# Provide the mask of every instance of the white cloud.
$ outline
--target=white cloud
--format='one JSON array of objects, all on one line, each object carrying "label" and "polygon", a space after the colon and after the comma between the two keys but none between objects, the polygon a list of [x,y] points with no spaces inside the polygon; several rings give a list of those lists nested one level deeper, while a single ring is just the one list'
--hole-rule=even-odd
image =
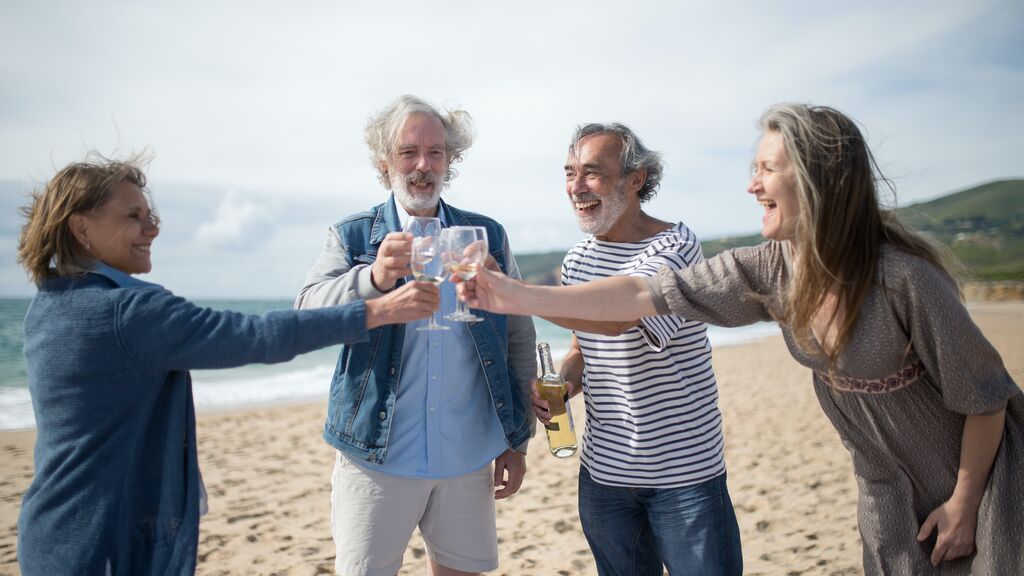
[{"label": "white cloud", "polygon": [[261,247],[267,239],[273,235],[276,221],[270,208],[249,200],[244,200],[235,190],[228,190],[214,214],[214,219],[200,224],[196,231],[194,239],[202,247],[240,251],[252,251]]},{"label": "white cloud", "polygon": [[[456,205],[491,215],[507,225],[516,252],[564,249],[580,236],[564,198],[561,169],[570,132],[579,122],[615,120],[630,125],[669,162],[661,192],[649,209],[660,218],[684,221],[703,237],[756,231],[759,211],[744,191],[756,117],[769,104],[786,99],[833,105],[863,122],[881,165],[898,181],[901,202],[921,200],[990,179],[1023,175],[1024,121],[1019,102],[1024,86],[1024,6],[1019,0],[866,1],[853,3],[676,1],[467,3],[220,2],[178,1],[139,4],[19,1],[4,3],[0,19],[0,178],[42,180],[92,147],[104,152],[150,148],[156,156],[149,173],[152,182],[188,182],[213,190],[239,189],[236,201],[269,208],[271,217],[224,213],[203,201],[201,210],[179,206],[185,199],[153,190],[166,217],[163,260],[179,270],[261,240],[250,221],[284,228],[303,219],[318,244],[325,225],[382,200],[361,136],[366,118],[402,92],[465,107],[476,118],[477,138],[447,196]],[[246,262],[224,261],[216,290],[248,290]],[[200,222],[208,254],[179,258],[176,251],[194,249]],[[296,274],[267,259],[265,277]],[[260,250],[291,246],[290,239],[277,239]],[[200,276],[188,285],[205,291]]]}]

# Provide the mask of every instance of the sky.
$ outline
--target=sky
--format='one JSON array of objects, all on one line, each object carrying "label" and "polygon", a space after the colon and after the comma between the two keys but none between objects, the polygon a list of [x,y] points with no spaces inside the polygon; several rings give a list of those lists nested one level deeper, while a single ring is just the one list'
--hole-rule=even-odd
[{"label": "sky", "polygon": [[703,239],[759,231],[761,208],[745,191],[761,110],[776,102],[793,101],[834,106],[861,123],[884,173],[896,182],[898,206],[926,200],[992,180],[1024,176],[1024,4],[1020,0],[808,2],[729,1],[357,2],[172,1],[148,2],[1,0],[0,5],[0,296],[30,296],[35,290],[15,261],[26,193],[92,150],[114,157],[145,150],[150,154],[149,186],[165,224],[153,250],[154,270],[144,278],[192,298],[293,298],[320,251],[330,224],[385,200],[388,193],[377,183],[362,136],[367,119],[400,94],[415,94],[441,107],[463,107],[475,120],[475,139],[444,198],[453,205],[492,216],[506,226],[515,253],[562,251],[582,238],[565,195],[563,165],[572,130],[581,122],[616,121],[632,127],[648,146],[663,153],[667,168],[659,194],[644,209],[660,219],[684,222]]}]

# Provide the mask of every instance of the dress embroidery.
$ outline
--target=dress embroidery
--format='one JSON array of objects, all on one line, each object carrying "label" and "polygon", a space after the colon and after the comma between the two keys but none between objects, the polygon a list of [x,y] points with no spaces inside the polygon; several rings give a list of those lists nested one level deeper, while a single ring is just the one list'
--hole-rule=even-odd
[{"label": "dress embroidery", "polygon": [[815,372],[822,382],[836,390],[872,394],[880,394],[892,392],[898,390],[916,382],[921,375],[925,373],[925,368],[922,362],[919,360],[887,377],[877,379],[865,380],[838,376],[834,377],[822,372]]}]

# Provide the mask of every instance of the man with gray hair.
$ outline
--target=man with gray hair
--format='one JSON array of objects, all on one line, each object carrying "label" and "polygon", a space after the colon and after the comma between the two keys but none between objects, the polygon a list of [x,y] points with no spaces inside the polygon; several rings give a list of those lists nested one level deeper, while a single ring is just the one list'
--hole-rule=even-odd
[{"label": "man with gray hair", "polygon": [[[332,481],[332,534],[336,547],[336,569],[339,574],[393,576],[399,571],[412,531],[418,526],[427,546],[429,573],[438,576],[473,574],[498,568],[495,501],[517,492],[526,470],[525,451],[533,430],[528,384],[536,374],[534,327],[530,318],[475,312],[485,317],[479,323],[450,322],[447,330],[419,331],[420,321],[370,331],[368,343],[344,346],[331,384],[324,438],[337,452]],[[504,228],[491,218],[452,207],[439,198],[442,190],[456,174],[452,166],[472,143],[471,119],[464,110],[442,112],[418,98],[403,95],[370,120],[364,133],[380,183],[393,193],[385,203],[343,219],[328,230],[326,243],[295,303],[297,308],[318,308],[358,299],[374,299],[402,285],[410,274],[411,235],[401,231],[410,216],[439,218],[443,226],[479,226],[485,229],[493,262],[510,277],[519,275]],[[455,296],[450,283],[442,285],[442,308],[454,308]]]},{"label": "man with gray hair", "polygon": [[[579,510],[582,527],[601,575],[661,576],[665,566],[671,574],[732,575],[743,572],[738,526],[725,481],[724,442],[706,325],[675,316],[657,316],[628,323],[548,319],[574,331],[572,343],[560,370],[573,395],[584,391],[587,415],[579,477]],[[658,190],[663,170],[660,154],[647,148],[630,129],[620,124],[589,124],[576,129],[565,167],[567,195],[582,231],[591,235],[572,248],[562,263],[562,284],[572,285],[614,275],[653,276],[663,266],[681,269],[703,260],[699,241],[682,222],[674,224],[649,216],[641,208]],[[541,422],[549,421],[548,404],[534,393],[534,409]]]}]

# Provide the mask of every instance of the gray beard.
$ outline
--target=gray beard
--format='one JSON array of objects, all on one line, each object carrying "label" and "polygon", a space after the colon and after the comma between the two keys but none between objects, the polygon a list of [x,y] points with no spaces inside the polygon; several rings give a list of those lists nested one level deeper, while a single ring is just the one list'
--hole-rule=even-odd
[{"label": "gray beard", "polygon": [[434,208],[438,205],[443,186],[443,182],[432,174],[434,189],[432,194],[429,196],[416,195],[408,191],[408,175],[395,174],[390,179],[391,187],[398,203],[408,211],[422,211]]},{"label": "gray beard", "polygon": [[624,183],[620,183],[611,195],[606,198],[601,199],[600,213],[595,217],[584,217],[577,214],[578,224],[582,232],[596,236],[605,234],[617,221],[625,211],[627,204]]}]

